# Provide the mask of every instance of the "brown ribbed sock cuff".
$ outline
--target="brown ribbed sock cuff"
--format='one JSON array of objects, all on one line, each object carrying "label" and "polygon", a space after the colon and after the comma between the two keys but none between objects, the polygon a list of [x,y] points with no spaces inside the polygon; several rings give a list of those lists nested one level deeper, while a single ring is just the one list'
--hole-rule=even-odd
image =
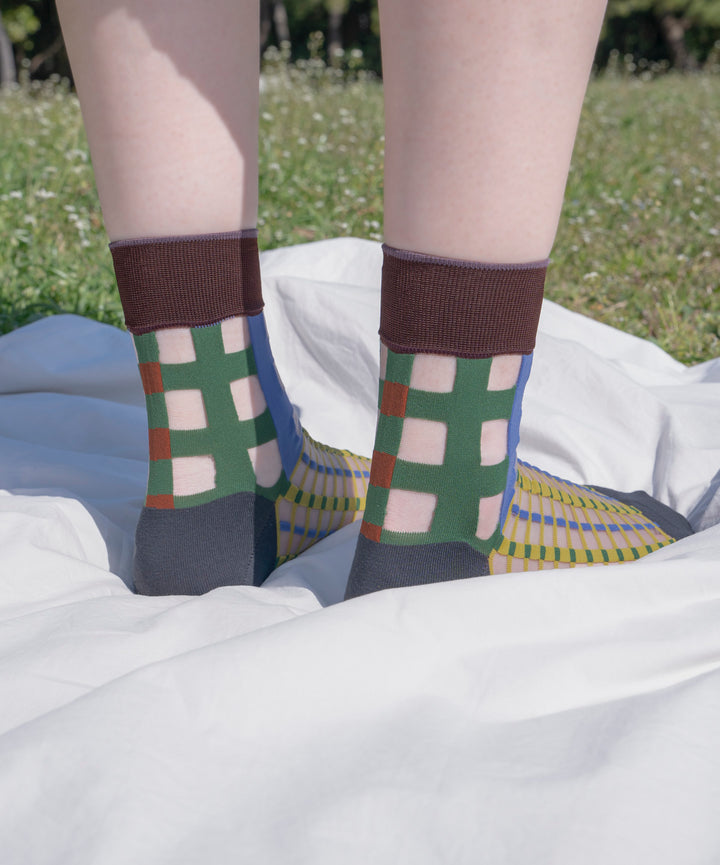
[{"label": "brown ribbed sock cuff", "polygon": [[117,281],[127,327],[132,333],[139,334],[165,328],[207,325],[238,315],[257,315],[263,307],[257,238],[257,230],[241,231],[206,235],[117,241],[110,244]]},{"label": "brown ribbed sock cuff", "polygon": [[501,354],[530,354],[534,348],[542,302],[547,260],[525,264],[485,264],[436,257],[395,249],[385,245],[382,281],[380,337],[388,347],[397,353],[436,353],[468,358],[492,357]]}]

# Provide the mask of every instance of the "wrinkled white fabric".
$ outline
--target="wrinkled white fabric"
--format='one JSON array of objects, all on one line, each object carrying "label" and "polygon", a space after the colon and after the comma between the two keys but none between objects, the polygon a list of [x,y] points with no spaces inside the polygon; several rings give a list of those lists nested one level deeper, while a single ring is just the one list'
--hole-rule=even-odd
[{"label": "wrinkled white fabric", "polygon": [[[634,564],[495,577],[378,593],[341,604],[358,525],[343,530],[276,571],[262,589],[229,587],[198,598],[136,596],[129,590],[133,529],[145,491],[147,416],[129,335],[72,315],[48,318],[0,338],[0,860],[4,865],[170,863],[469,865],[708,865],[720,861],[720,744],[720,359],[687,369],[653,345],[546,303],[522,424],[521,457],[563,476],[622,489],[644,489],[690,516],[698,534]],[[275,251],[262,256],[267,318],[279,370],[310,434],[331,444],[370,454],[375,416],[381,251],[376,243],[346,239]]]}]

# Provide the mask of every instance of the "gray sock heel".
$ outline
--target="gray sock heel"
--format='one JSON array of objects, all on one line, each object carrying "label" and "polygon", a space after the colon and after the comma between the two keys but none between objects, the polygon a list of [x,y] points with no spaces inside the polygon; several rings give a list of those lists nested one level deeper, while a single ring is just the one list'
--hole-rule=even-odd
[{"label": "gray sock heel", "polygon": [[169,509],[143,508],[136,532],[135,571],[135,588],[138,593],[149,595],[199,595],[223,585],[260,585],[273,570],[276,560],[276,524],[274,503],[253,493],[236,493],[208,503],[187,508]]},{"label": "gray sock heel", "polygon": [[403,587],[489,575],[488,557],[464,542],[452,542],[418,545],[394,545],[377,543],[361,535],[358,538],[355,556],[345,596],[346,600],[357,596],[391,587]]}]

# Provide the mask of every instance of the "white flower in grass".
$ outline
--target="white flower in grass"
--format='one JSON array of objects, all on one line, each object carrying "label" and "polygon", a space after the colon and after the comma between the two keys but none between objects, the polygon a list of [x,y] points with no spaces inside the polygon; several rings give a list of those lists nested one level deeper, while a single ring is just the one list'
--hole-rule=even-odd
[{"label": "white flower in grass", "polygon": [[41,188],[35,191],[35,196],[37,199],[44,200],[52,199],[57,197],[56,193],[55,193],[44,188]]}]

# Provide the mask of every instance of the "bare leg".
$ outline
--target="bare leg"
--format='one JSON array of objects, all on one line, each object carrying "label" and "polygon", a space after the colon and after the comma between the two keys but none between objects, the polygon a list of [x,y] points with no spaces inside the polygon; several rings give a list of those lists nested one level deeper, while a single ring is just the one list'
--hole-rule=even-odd
[{"label": "bare leg", "polygon": [[390,246],[450,257],[490,262],[526,262],[548,256],[555,235],[579,116],[605,6],[605,0],[549,0],[543,3],[502,0],[384,0],[380,5],[386,114],[385,198],[385,238]]},{"label": "bare leg", "polygon": [[315,444],[303,431],[277,376],[264,324],[256,233],[259,33],[258,0],[126,0],[59,0],[60,12],[83,112],[128,330],[132,332],[147,400],[150,451],[148,490],[136,533],[135,586],[146,594],[197,594],[227,584],[260,584],[276,566],[362,514],[369,470],[368,461]]},{"label": "bare leg", "polygon": [[348,598],[377,589],[500,572],[634,559],[669,541],[668,534],[618,503],[536,472],[520,478],[516,453],[523,389],[528,375],[539,315],[546,262],[556,232],[578,120],[606,0],[553,0],[542,4],[525,0],[380,0],[386,114],[385,235],[381,325],[381,404],[367,505],[348,586]]},{"label": "bare leg", "polygon": [[[385,200],[385,241],[392,247],[453,258],[500,263],[521,263],[547,258],[555,236],[579,117],[606,0],[553,0],[543,4],[497,0],[456,0],[416,4],[405,0],[387,0],[380,3],[386,114]],[[517,375],[518,355],[501,355],[495,366]],[[504,433],[499,426],[488,441]],[[484,513],[493,522],[495,508]]]},{"label": "bare leg", "polygon": [[200,4],[191,0],[127,0],[58,0],[59,12],[82,107],[106,227],[111,240],[229,231],[255,227],[257,210],[257,170],[259,27],[257,0],[209,0]]}]

